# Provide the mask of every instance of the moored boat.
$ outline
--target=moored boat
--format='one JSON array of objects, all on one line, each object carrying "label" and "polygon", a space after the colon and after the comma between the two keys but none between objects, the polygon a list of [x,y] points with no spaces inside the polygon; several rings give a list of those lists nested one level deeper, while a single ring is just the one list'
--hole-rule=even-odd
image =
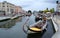
[{"label": "moored boat", "polygon": [[37,20],[37,22],[33,24],[28,26],[26,24],[23,28],[23,31],[28,34],[33,33],[41,32],[46,29],[47,23],[46,17],[44,15],[42,18],[41,16],[38,22]]}]

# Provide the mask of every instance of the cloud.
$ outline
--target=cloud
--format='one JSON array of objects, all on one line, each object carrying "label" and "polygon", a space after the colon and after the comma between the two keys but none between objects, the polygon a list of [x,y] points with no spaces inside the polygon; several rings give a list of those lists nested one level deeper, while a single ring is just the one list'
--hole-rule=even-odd
[{"label": "cloud", "polygon": [[43,1],[45,2],[41,1],[38,0],[38,1],[31,2],[33,3],[29,6],[27,5],[28,6],[23,8],[26,10],[43,10],[47,8],[51,9],[49,8],[55,8],[56,10],[56,4],[54,3],[48,2],[50,3]]},{"label": "cloud", "polygon": [[52,3],[56,3],[57,0],[47,0],[44,2]]},{"label": "cloud", "polygon": [[30,10],[28,9],[35,10],[42,10],[48,7],[49,8],[53,8],[54,7],[55,9],[56,6],[55,1],[57,0],[0,0],[2,1],[6,1],[12,3],[16,5],[22,6],[24,10]]},{"label": "cloud", "polygon": [[51,9],[49,8],[55,8],[56,6],[56,4],[44,3],[35,3],[31,5],[32,6],[27,7],[26,6],[25,11],[26,9],[27,8],[28,11],[29,9],[32,10],[43,10],[47,8]]}]

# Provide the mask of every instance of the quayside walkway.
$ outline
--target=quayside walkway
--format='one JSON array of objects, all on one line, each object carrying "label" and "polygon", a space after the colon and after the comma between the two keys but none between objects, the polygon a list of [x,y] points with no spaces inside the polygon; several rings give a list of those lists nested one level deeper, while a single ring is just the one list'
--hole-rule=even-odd
[{"label": "quayside walkway", "polygon": [[52,19],[55,23],[56,27],[55,25],[56,33],[51,37],[54,38],[60,38],[60,16],[57,15],[52,18]]}]

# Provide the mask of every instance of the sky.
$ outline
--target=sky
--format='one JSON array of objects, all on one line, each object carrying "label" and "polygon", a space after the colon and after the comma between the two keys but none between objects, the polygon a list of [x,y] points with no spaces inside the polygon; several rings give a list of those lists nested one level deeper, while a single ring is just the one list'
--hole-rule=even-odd
[{"label": "sky", "polygon": [[6,1],[16,5],[19,6],[20,6],[25,10],[43,10],[47,8],[51,9],[49,8],[55,8],[56,10],[56,1],[58,0],[0,0],[0,2]]}]

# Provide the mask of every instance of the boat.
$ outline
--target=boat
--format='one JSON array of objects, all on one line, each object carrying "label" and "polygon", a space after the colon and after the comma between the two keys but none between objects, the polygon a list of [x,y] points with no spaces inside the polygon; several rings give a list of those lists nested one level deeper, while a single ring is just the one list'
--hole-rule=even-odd
[{"label": "boat", "polygon": [[23,27],[23,31],[28,34],[33,33],[37,33],[38,32],[42,33],[43,31],[44,30],[45,30],[47,25],[47,21],[45,16],[41,17],[40,17],[39,21],[37,21],[37,22],[33,24],[28,26],[29,25],[24,25]]},{"label": "boat", "polygon": [[46,16],[42,14],[36,14],[35,17],[35,22],[40,21],[38,20],[42,20],[42,17]]},{"label": "boat", "polygon": [[11,19],[15,19],[19,17],[18,15],[14,15],[16,16],[12,16]]},{"label": "boat", "polygon": [[0,17],[0,22],[6,21],[11,19],[9,18],[11,17]]},{"label": "boat", "polygon": [[51,19],[51,14],[52,16],[51,12],[47,12],[46,15],[46,17],[48,20]]}]

